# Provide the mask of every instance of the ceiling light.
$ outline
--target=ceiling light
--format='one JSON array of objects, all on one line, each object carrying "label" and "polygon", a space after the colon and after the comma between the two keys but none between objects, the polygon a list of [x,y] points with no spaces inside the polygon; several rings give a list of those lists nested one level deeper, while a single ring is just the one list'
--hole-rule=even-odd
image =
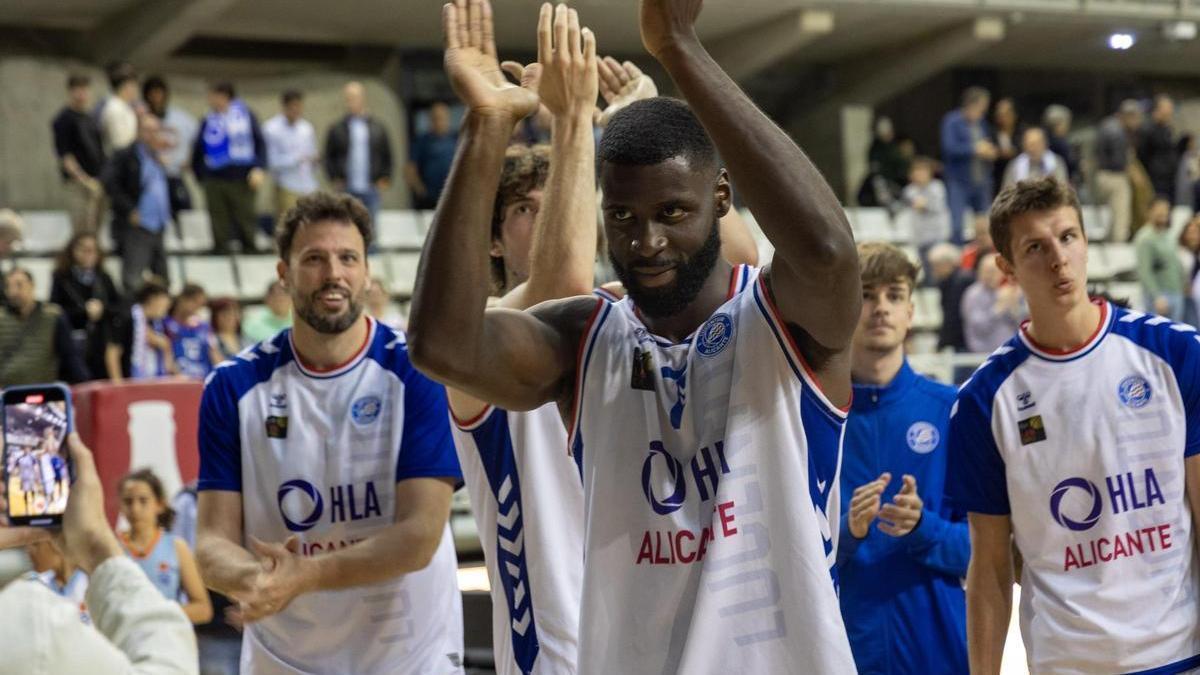
[{"label": "ceiling light", "polygon": [[1108,46],[1114,50],[1127,50],[1133,47],[1135,43],[1135,36],[1129,33],[1113,33],[1108,40]]}]

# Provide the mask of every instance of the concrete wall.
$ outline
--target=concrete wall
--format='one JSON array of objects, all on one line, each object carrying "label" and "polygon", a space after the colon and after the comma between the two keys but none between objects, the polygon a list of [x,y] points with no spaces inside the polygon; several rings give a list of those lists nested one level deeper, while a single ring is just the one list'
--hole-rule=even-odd
[{"label": "concrete wall", "polygon": [[[80,71],[92,74],[94,99],[98,101],[107,92],[107,82],[99,69],[75,62],[36,57],[2,57],[0,61],[0,101],[0,208],[33,209],[64,209],[65,199],[54,153],[50,121],[65,102],[65,82],[69,72]],[[327,128],[342,116],[341,87],[354,76],[337,73],[323,73],[233,79],[238,96],[245,99],[261,122],[279,112],[279,94],[287,88],[296,88],[305,93],[306,116],[316,129],[321,148]],[[407,157],[407,122],[405,109],[390,88],[377,79],[359,78],[366,88],[369,108],[388,128],[396,163],[392,186],[383,196],[384,207],[398,208],[408,206],[408,192],[403,182],[403,164]],[[192,75],[176,75],[166,72],[173,103],[199,118],[205,111],[206,80]],[[260,191],[260,211],[270,212],[270,186]]]}]

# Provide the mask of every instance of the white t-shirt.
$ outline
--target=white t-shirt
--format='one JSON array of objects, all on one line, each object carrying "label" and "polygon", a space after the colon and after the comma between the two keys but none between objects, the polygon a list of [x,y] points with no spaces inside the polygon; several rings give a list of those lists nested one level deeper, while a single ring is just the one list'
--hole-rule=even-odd
[{"label": "white t-shirt", "polygon": [[[207,379],[201,406],[199,435],[201,462],[198,490],[236,490],[243,495],[243,535],[274,543],[298,534],[303,556],[345,547],[394,524],[396,483],[413,477],[461,478],[451,438],[444,390],[411,367],[403,336],[370,319],[368,336],[358,353],[343,365],[322,372],[306,366],[296,357],[289,329],[221,364]],[[297,597],[283,612],[247,626],[242,653],[242,670],[255,673],[462,673],[463,636],[461,598],[457,584],[456,559],[448,526],[428,567],[381,583],[335,591],[315,592]]]},{"label": "white t-shirt", "polygon": [[976,513],[1010,516],[1016,544],[1024,560],[1020,613],[1022,635],[1034,672],[1084,673],[1144,671],[1176,673],[1200,666],[1200,615],[1191,510],[1186,502],[1184,460],[1200,450],[1200,338],[1193,328],[1098,301],[1103,315],[1094,337],[1076,351],[1058,352],[1039,347],[1023,329],[991,356],[961,388],[950,422],[948,490],[959,508]]},{"label": "white t-shirt", "polygon": [[741,265],[732,274],[729,299],[688,339],[675,345],[648,332],[630,299],[613,304],[600,300],[580,346],[571,448],[582,469],[586,523],[584,589],[581,614],[580,673],[851,673],[855,668],[836,597],[835,549],[841,441],[846,413],[827,400],[773,307],[758,272]]}]

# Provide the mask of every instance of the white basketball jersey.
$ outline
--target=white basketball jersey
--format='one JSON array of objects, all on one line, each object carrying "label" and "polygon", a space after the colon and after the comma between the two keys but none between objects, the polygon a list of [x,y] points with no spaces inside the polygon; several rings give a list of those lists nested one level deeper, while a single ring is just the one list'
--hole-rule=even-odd
[{"label": "white basketball jersey", "polygon": [[[402,335],[370,319],[369,335],[360,352],[343,366],[321,372],[304,365],[296,358],[288,329],[217,367],[206,384],[200,416],[201,469],[198,490],[236,490],[243,494],[243,535],[277,543],[298,534],[302,555],[311,556],[345,547],[394,524],[397,482],[411,477],[460,478],[450,436],[444,390],[411,367]],[[248,673],[461,673],[463,647],[462,611],[452,538],[448,526],[428,567],[373,585],[300,595],[282,612],[247,626],[243,641],[242,670]]]},{"label": "white basketball jersey", "polygon": [[1184,672],[1200,665],[1200,616],[1192,512],[1185,495],[1185,457],[1200,452],[1200,339],[1193,328],[1098,301],[1103,316],[1095,335],[1077,351],[1057,352],[1040,347],[1023,331],[996,351],[961,389],[951,419],[949,492],[959,507],[979,514],[1010,515],[1016,544],[1024,560],[1020,613],[1022,635],[1034,673]]},{"label": "white basketball jersey", "polygon": [[841,440],[846,413],[826,400],[775,310],[757,271],[743,266],[734,270],[729,299],[688,339],[675,345],[648,332],[629,299],[613,304],[600,300],[580,346],[571,447],[582,467],[586,521],[584,590],[581,615],[580,673],[853,673],[855,668],[839,609],[834,571],[839,501],[838,494]]},{"label": "white basketball jersey", "polygon": [[490,406],[472,421],[456,421],[455,440],[483,547],[492,589],[494,658],[498,675],[576,673],[578,629],[583,570],[583,493],[577,466],[568,454],[566,432],[556,404],[549,404],[530,412],[510,412]]}]

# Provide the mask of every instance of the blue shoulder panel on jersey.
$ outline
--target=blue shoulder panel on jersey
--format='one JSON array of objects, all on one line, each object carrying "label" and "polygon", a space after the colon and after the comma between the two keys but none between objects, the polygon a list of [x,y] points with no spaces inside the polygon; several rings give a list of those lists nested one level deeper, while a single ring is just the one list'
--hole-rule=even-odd
[{"label": "blue shoulder panel on jersey", "polygon": [[1194,328],[1185,324],[1174,323],[1164,317],[1117,309],[1112,332],[1151,352],[1166,362],[1172,370],[1181,393],[1186,419],[1185,456],[1189,457],[1200,452],[1200,337]]},{"label": "blue shoulder panel on jersey", "polygon": [[[833,550],[832,531],[840,524],[828,522],[829,500],[836,482],[841,456],[844,421],[833,417],[829,412],[825,404],[806,387],[802,387],[800,399],[800,413],[807,449],[808,490],[814,507],[824,519],[828,530],[821,532],[824,555],[828,558]],[[838,588],[838,574],[836,565],[831,565],[829,569],[835,592]]]},{"label": "blue shoulder panel on jersey", "polygon": [[288,337],[290,330],[285,330],[273,337],[241,352],[233,359],[224,362],[211,372],[206,380],[200,407],[198,437],[200,468],[197,489],[204,490],[242,491],[238,402],[245,394],[263,382],[268,381],[276,370],[291,361],[293,357]]},{"label": "blue shoulder panel on jersey", "polygon": [[992,414],[995,395],[1004,382],[1031,354],[1018,338],[1013,338],[993,353],[960,389],[952,409],[948,430],[948,464],[945,490],[952,507],[962,511],[1005,516],[1011,512],[1007,491],[1005,466],[992,432]]},{"label": "blue shoulder panel on jersey", "polygon": [[481,424],[470,431],[479,454],[492,494],[496,500],[497,512],[496,568],[508,606],[513,653],[517,664],[523,673],[531,673],[539,651],[539,645],[534,618],[534,607],[523,534],[522,490],[506,412],[495,408],[493,413]]}]

